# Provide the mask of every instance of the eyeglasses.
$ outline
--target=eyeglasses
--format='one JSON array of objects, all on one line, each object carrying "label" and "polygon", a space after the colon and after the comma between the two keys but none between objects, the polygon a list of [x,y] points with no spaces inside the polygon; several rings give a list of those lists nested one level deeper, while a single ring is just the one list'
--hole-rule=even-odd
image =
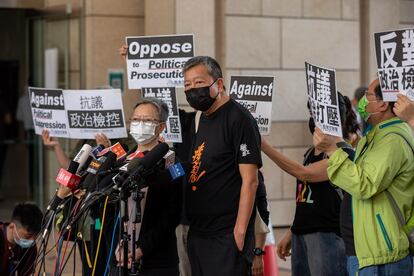
[{"label": "eyeglasses", "polygon": [[141,123],[141,122],[146,126],[152,126],[154,124],[158,125],[160,123],[159,120],[152,118],[131,118],[131,123]]},{"label": "eyeglasses", "polygon": [[369,91],[367,90],[364,92],[365,96],[374,96],[376,99],[376,94],[374,93],[369,93]]}]

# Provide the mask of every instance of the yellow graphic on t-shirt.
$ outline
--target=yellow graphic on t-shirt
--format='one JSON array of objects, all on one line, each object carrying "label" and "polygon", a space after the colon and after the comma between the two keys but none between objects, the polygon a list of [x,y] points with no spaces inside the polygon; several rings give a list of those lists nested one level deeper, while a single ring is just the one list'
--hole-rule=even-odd
[{"label": "yellow graphic on t-shirt", "polygon": [[[203,142],[194,152],[193,156],[192,157],[192,168],[191,173],[189,179],[190,183],[194,184],[194,183],[198,182],[201,177],[205,174],[205,170],[199,173],[199,171],[201,164],[201,158],[204,150],[205,144],[205,142]],[[193,186],[193,190],[196,190],[196,186]]]}]

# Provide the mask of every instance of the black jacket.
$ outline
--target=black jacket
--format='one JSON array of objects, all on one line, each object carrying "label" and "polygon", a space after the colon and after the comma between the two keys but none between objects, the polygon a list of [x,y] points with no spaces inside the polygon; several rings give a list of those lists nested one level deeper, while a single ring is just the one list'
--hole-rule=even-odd
[{"label": "black jacket", "polygon": [[142,221],[141,229],[137,244],[137,247],[140,247],[143,253],[142,264],[144,268],[158,268],[174,266],[178,264],[177,244],[175,230],[179,223],[182,204],[182,179],[172,181],[169,172],[165,169],[161,169],[148,178],[148,188],[146,196],[146,200],[144,214]]}]

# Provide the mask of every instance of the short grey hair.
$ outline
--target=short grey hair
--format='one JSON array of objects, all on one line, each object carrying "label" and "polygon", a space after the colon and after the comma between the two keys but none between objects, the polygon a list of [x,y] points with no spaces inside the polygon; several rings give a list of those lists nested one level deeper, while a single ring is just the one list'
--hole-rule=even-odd
[{"label": "short grey hair", "polygon": [[207,68],[208,74],[214,78],[215,80],[219,78],[223,78],[223,76],[221,68],[218,62],[213,58],[209,56],[197,56],[188,60],[185,64],[183,68],[183,73],[184,73],[190,69],[198,65],[203,65]]},{"label": "short grey hair", "polygon": [[154,106],[156,108],[160,122],[166,122],[167,119],[169,114],[169,109],[167,104],[163,101],[157,98],[149,97],[141,99],[136,105],[135,104],[134,111],[139,105],[144,104],[150,104]]}]

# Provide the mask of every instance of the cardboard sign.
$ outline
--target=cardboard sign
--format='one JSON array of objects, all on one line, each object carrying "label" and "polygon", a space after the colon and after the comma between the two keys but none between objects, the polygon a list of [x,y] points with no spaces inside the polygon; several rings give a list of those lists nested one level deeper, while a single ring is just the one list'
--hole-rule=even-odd
[{"label": "cardboard sign", "polygon": [[311,64],[306,62],[305,65],[306,69],[306,73],[308,93],[308,99],[310,104],[312,116],[315,122],[316,126],[320,128],[324,133],[340,137],[342,137],[342,129],[338,101],[338,96],[336,86],[336,75],[335,70],[317,66]]},{"label": "cardboard sign", "polygon": [[29,87],[29,96],[31,104],[33,119],[35,127],[35,133],[40,135],[43,129],[48,129],[52,137],[60,137],[82,139],[93,139],[97,133],[103,133],[109,138],[120,138],[127,137],[121,94],[120,89],[80,90],[46,89]]},{"label": "cardboard sign", "polygon": [[184,82],[182,69],[186,61],[194,56],[194,50],[193,35],[170,35],[168,36],[154,36],[126,37],[126,44],[128,45],[127,62],[128,85],[129,89],[139,89],[143,87],[182,87]]},{"label": "cardboard sign", "polygon": [[272,110],[272,100],[274,92],[274,77],[264,76],[231,76],[229,93],[230,97],[237,101],[249,111],[255,119],[258,125],[260,133],[266,135],[270,134],[272,118],[271,116]]},{"label": "cardboard sign", "polygon": [[402,93],[414,101],[414,29],[403,29],[405,30],[400,30],[376,33],[374,34],[375,42],[376,54],[378,73],[384,101],[397,101],[397,93]]},{"label": "cardboard sign", "polygon": [[29,87],[29,96],[32,113],[33,121],[35,129],[35,133],[40,135],[43,129],[48,129],[52,137],[69,137],[69,132],[64,101],[63,90],[55,89],[46,89]]}]

